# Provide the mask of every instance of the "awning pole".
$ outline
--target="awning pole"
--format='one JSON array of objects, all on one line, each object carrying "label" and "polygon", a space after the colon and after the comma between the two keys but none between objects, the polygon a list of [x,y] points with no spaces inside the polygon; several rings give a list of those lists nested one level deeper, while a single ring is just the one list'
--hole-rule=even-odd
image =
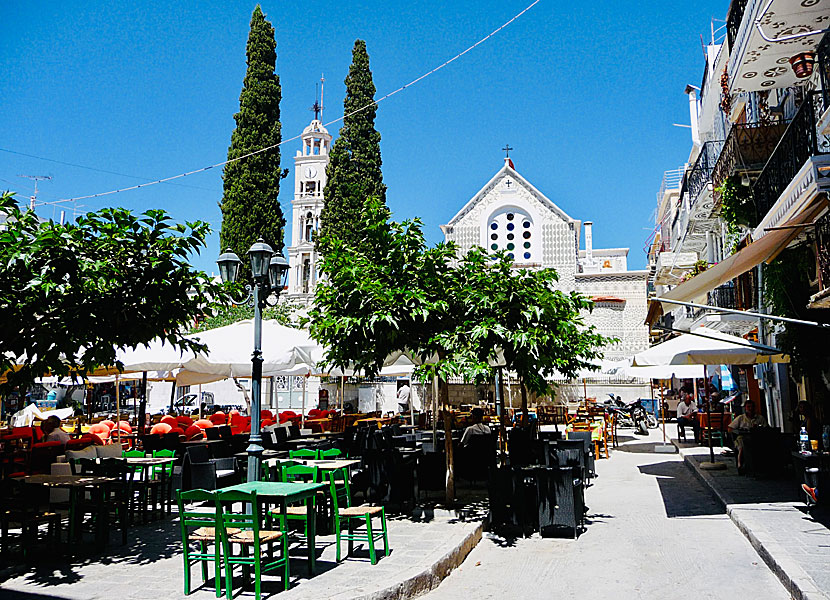
[{"label": "awning pole", "polygon": [[682,301],[669,299],[664,297],[654,297],[649,300],[658,301],[662,303],[698,308],[707,309],[718,312],[744,315],[762,319],[785,322],[809,326],[813,326],[823,328],[830,328],[830,324],[778,316],[779,315],[771,315],[749,311],[725,308]]}]

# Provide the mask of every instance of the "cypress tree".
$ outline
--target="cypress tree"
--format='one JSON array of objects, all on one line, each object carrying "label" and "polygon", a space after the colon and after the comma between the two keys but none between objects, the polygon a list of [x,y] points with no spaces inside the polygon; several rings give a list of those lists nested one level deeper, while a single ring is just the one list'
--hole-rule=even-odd
[{"label": "cypress tree", "polygon": [[[260,236],[278,253],[283,249],[284,216],[278,201],[280,179],[287,175],[287,170],[280,172],[280,151],[278,147],[224,166],[223,176],[222,223],[220,235],[221,249],[231,248],[242,259],[244,270],[250,267],[245,253]],[[232,134],[227,158],[232,159],[281,142],[280,104],[281,90],[279,79],[275,72],[276,62],[275,30],[257,4],[252,16],[246,52],[247,58],[247,69],[240,97],[240,111],[234,115],[236,127]]]},{"label": "cypress tree", "polygon": [[322,252],[326,252],[326,241],[331,237],[354,243],[362,237],[359,228],[365,200],[372,195],[385,204],[386,187],[383,183],[381,167],[380,134],[375,128],[376,106],[374,102],[375,87],[372,78],[365,41],[357,39],[354,45],[352,63],[345,81],[346,95],[344,102],[344,121],[338,137],[332,147],[329,164],[326,171],[327,181],[324,191],[325,204],[321,214],[321,230],[317,246]]}]

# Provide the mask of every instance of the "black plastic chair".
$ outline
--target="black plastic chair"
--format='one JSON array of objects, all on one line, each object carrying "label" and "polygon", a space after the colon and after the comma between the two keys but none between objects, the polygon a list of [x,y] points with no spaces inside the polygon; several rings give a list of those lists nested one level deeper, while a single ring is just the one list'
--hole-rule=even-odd
[{"label": "black plastic chair", "polygon": [[205,435],[207,440],[220,440],[220,427],[209,427],[204,430]]}]

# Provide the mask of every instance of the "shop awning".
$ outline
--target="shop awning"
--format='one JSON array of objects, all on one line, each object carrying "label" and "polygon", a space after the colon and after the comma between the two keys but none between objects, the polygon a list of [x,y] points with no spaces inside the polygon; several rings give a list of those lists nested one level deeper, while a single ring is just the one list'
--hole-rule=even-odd
[{"label": "shop awning", "polygon": [[802,231],[804,226],[812,224],[827,206],[827,199],[821,199],[805,209],[783,225],[772,230],[767,230],[762,237],[726,259],[662,295],[663,301],[652,301],[648,311],[647,322],[651,325],[664,310],[671,310],[679,305],[665,301],[670,299],[686,302],[693,302],[705,297],[708,292],[748,271],[763,262],[771,263]]}]

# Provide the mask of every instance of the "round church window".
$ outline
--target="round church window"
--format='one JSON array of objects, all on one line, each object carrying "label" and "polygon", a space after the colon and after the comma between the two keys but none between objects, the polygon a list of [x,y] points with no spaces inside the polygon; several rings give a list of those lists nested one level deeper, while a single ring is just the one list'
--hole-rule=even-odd
[{"label": "round church window", "polygon": [[508,240],[513,240],[514,238],[514,234],[512,233],[508,233],[506,237],[507,237]]},{"label": "round church window", "polygon": [[498,229],[498,225],[496,222],[492,222],[490,226],[492,230],[494,230]]},{"label": "round church window", "polygon": [[526,249],[530,249],[531,245],[531,243],[529,242],[524,242],[523,247]]},{"label": "round church window", "polygon": [[514,254],[512,253],[508,253],[507,256],[510,260],[513,260],[514,258]]},{"label": "round church window", "polygon": [[507,213],[506,217],[507,219],[507,220],[511,221],[514,219],[515,215],[512,213]]},{"label": "round church window", "polygon": [[496,240],[498,239],[498,235],[497,233],[493,233],[492,235],[491,233],[491,240],[495,241]]},{"label": "round church window", "polygon": [[524,239],[528,239],[531,237],[531,233],[529,231],[525,231],[523,234]]},{"label": "round church window", "polygon": [[524,221],[523,223],[523,227],[527,229],[528,229],[531,227],[531,223],[528,221]]},{"label": "round church window", "polygon": [[496,251],[498,250],[498,244],[494,244],[496,243],[492,244],[491,245],[491,250]]},{"label": "round church window", "polygon": [[530,259],[531,257],[531,253],[529,252],[525,252],[524,254],[524,258],[526,259]]},{"label": "round church window", "polygon": [[514,250],[515,246],[513,243],[508,243],[506,247],[507,247],[507,249],[511,251]]},{"label": "round church window", "polygon": [[510,231],[512,231],[514,228],[515,227],[513,223],[508,223],[507,225],[507,229]]}]

